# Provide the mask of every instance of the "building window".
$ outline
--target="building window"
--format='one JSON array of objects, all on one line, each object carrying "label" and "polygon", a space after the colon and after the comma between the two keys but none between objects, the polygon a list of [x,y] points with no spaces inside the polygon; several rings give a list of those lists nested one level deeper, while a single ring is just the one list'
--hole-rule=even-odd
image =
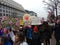
[{"label": "building window", "polygon": [[4,16],[6,15],[4,14],[3,14]]},{"label": "building window", "polygon": [[2,5],[0,5],[0,8],[2,8]]},{"label": "building window", "polygon": [[5,10],[2,11],[5,12]]},{"label": "building window", "polygon": [[5,15],[8,16],[8,14]]},{"label": "building window", "polygon": [[10,11],[7,12],[10,13]]},{"label": "building window", "polygon": [[2,16],[2,13],[0,13],[0,16]]},{"label": "building window", "polygon": [[0,12],[2,12],[2,9],[0,9]]},{"label": "building window", "polygon": [[3,10],[4,9],[7,7],[3,6]]}]

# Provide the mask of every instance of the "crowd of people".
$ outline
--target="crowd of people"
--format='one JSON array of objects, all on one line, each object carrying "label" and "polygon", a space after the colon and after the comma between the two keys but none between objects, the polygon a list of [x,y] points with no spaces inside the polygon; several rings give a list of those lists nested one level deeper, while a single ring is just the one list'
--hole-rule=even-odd
[{"label": "crowd of people", "polygon": [[25,24],[25,26],[19,25],[21,26],[17,29],[16,29],[11,26],[7,27],[3,27],[1,23],[0,26],[0,45],[42,45],[43,42],[44,44],[45,45],[50,45],[50,40],[52,37],[53,31],[54,33],[54,34],[56,41],[56,45],[59,45],[60,43],[60,20],[56,20],[58,21],[54,24],[56,25],[50,26],[47,21],[45,21],[40,25],[30,25],[26,26]]}]

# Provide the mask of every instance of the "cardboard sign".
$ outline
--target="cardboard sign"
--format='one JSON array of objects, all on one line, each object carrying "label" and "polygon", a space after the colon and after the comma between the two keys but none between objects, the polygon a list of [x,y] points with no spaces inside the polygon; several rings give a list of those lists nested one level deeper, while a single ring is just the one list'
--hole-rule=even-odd
[{"label": "cardboard sign", "polygon": [[30,21],[25,21],[24,24],[25,25],[27,26],[30,25]]},{"label": "cardboard sign", "polygon": [[40,21],[39,17],[35,17],[30,20],[32,21],[31,25],[40,25],[41,24]]},{"label": "cardboard sign", "polygon": [[24,21],[22,20],[20,20],[20,25],[24,25]]}]

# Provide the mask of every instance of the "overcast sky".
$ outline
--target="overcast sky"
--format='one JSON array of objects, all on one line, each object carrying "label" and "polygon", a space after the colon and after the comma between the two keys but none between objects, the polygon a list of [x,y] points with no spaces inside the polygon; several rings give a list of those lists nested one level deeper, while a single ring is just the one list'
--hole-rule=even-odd
[{"label": "overcast sky", "polygon": [[44,8],[45,6],[42,1],[44,0],[13,0],[20,4],[24,7],[24,9],[36,12],[37,13],[39,17],[45,17],[46,19],[47,15],[47,14]]}]

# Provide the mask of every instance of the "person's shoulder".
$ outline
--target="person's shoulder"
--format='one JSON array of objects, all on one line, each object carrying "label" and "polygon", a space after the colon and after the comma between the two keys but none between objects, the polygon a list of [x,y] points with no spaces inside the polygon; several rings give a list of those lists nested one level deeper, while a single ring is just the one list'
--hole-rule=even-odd
[{"label": "person's shoulder", "polygon": [[28,45],[27,42],[23,42],[23,45]]},{"label": "person's shoulder", "polygon": [[27,42],[24,42],[19,45],[28,45]]}]

